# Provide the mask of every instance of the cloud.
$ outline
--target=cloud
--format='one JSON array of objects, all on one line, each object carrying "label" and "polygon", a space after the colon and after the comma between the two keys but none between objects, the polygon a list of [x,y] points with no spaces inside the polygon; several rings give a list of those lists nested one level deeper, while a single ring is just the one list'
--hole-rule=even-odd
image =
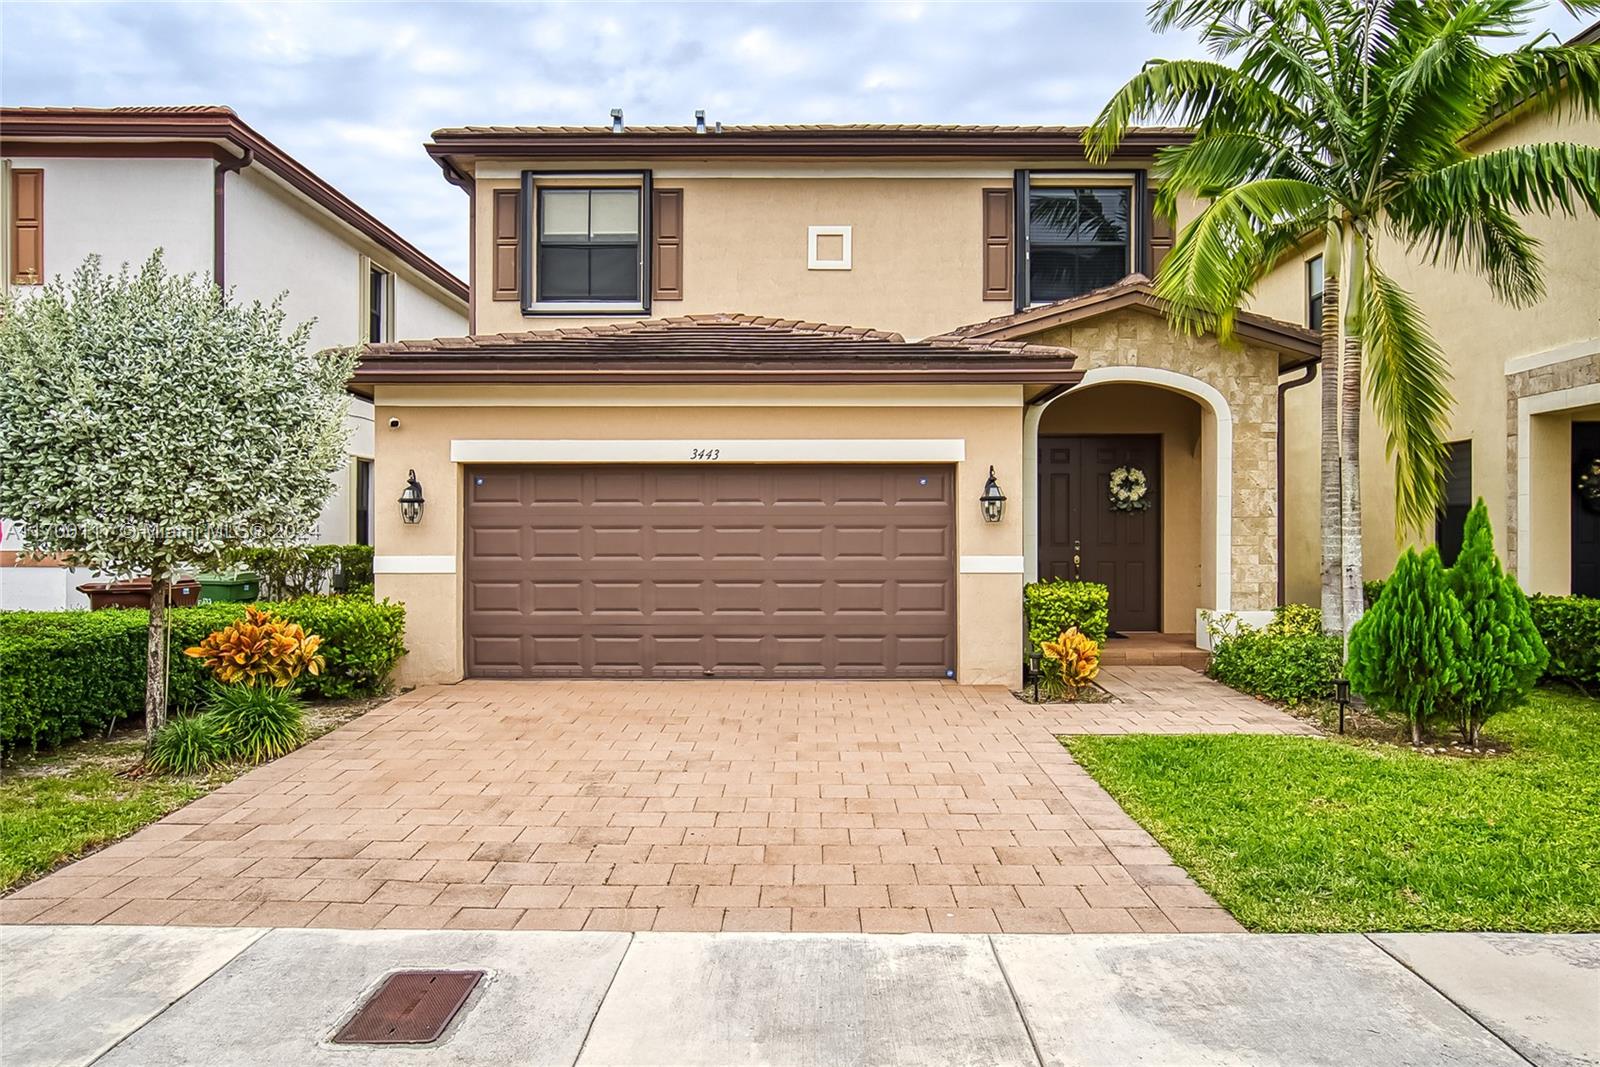
[{"label": "cloud", "polygon": [[[6,4],[0,11],[0,99],[11,105],[223,104],[451,269],[466,273],[466,197],[445,182],[420,147],[434,128],[470,124],[606,123],[610,107],[624,107],[629,124],[690,122],[696,107],[725,122],[918,121],[988,123],[1069,123],[1087,121],[1109,93],[1149,57],[1199,54],[1192,38],[1151,33],[1138,3],[913,3],[627,4],[590,3],[130,4]],[[1541,26],[1570,37],[1578,21],[1554,8]]]}]

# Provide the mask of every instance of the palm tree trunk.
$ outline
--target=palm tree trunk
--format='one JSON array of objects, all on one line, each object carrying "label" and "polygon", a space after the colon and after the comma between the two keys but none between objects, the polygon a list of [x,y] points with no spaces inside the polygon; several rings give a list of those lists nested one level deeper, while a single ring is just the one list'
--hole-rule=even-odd
[{"label": "palm tree trunk", "polygon": [[169,576],[159,568],[154,568],[151,577],[151,595],[147,636],[147,670],[145,700],[145,714],[147,739],[167,723],[167,699],[166,688],[168,644],[166,630],[166,615],[170,584]]},{"label": "palm tree trunk", "polygon": [[[1342,592],[1341,495],[1339,421],[1339,321],[1340,286],[1335,258],[1325,252],[1320,356],[1321,394],[1320,478],[1321,606],[1324,629],[1332,634],[1344,632]],[[1330,251],[1338,246],[1329,241]]]},{"label": "palm tree trunk", "polygon": [[1341,500],[1342,620],[1347,655],[1349,632],[1364,612],[1362,541],[1362,516],[1360,474],[1360,418],[1361,410],[1362,346],[1359,337],[1347,335],[1344,341],[1339,398],[1339,473]]}]

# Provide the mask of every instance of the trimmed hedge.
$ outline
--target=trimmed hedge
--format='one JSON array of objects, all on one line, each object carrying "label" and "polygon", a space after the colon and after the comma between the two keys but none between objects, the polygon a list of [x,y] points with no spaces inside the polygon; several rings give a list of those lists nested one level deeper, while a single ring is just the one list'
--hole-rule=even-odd
[{"label": "trimmed hedge", "polygon": [[[147,611],[125,610],[0,613],[0,752],[58,744],[106,729],[115,720],[143,713]],[[307,696],[337,699],[381,693],[395,664],[403,653],[404,606],[349,596],[315,596],[263,606],[323,637],[324,673],[303,678],[300,691]],[[196,707],[210,682],[205,668],[182,651],[244,614],[244,604],[220,604],[170,611],[169,703],[178,710]]]},{"label": "trimmed hedge", "polygon": [[261,581],[261,596],[268,600],[284,600],[333,592],[356,594],[363,592],[369,597],[373,579],[373,547],[358,545],[294,545],[281,547],[262,547],[236,550],[225,557],[224,566],[228,569],[248,570],[257,574]]},{"label": "trimmed hedge", "polygon": [[1042,641],[1054,641],[1067,629],[1075,627],[1086,636],[1103,645],[1109,633],[1109,592],[1105,584],[1056,579],[1050,581],[1031,583],[1024,589],[1024,605],[1027,624],[1028,653],[1037,653]]},{"label": "trimmed hedge", "polygon": [[1543,679],[1563,681],[1587,689],[1600,685],[1600,599],[1576,596],[1557,596],[1534,595],[1528,599],[1534,623],[1550,655]]},{"label": "trimmed hedge", "polygon": [[1342,656],[1342,641],[1338,636],[1321,633],[1285,633],[1241,627],[1236,633],[1215,639],[1207,674],[1233,689],[1290,705],[1332,699],[1332,681],[1339,673]]}]

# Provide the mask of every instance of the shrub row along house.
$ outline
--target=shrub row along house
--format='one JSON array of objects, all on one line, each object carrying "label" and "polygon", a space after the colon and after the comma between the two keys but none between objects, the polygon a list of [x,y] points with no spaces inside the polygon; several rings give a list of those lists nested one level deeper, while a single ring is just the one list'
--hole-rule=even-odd
[{"label": "shrub row along house", "polygon": [[[56,275],[69,275],[90,255],[98,255],[107,269],[140,265],[159,247],[170,271],[208,274],[243,300],[270,300],[283,292],[290,322],[315,321],[310,343],[317,348],[462,332],[467,320],[467,288],[459,279],[223,107],[132,108],[7,108],[0,112],[0,147],[5,235],[0,275],[8,292],[23,294]],[[371,405],[358,400],[350,407],[350,461],[317,526],[322,543],[371,543],[373,431]],[[0,553],[0,608],[50,610],[87,603],[75,588],[88,574],[28,558],[9,523]]]}]

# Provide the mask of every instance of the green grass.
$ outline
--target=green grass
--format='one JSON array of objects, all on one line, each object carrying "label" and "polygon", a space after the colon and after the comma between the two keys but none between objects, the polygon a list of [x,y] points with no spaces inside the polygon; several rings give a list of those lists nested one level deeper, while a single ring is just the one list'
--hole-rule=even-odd
[{"label": "green grass", "polygon": [[[0,893],[18,887],[98,848],[126,836],[251,769],[241,763],[220,764],[206,773],[187,777],[129,774],[139,763],[144,750],[144,735],[138,726],[127,726],[112,739],[74,742],[58,750],[35,754],[17,754],[0,771]],[[320,703],[306,707],[306,740],[318,737],[383,702],[383,697]]]},{"label": "green grass", "polygon": [[1489,744],[1510,745],[1510,754],[1478,760],[1426,755],[1372,741],[1246,735],[1074,737],[1064,741],[1074,756],[1213,896],[1249,928],[1260,931],[1487,930],[1562,931],[1600,929],[1600,701],[1540,690],[1519,708],[1492,718],[1485,729]]}]

